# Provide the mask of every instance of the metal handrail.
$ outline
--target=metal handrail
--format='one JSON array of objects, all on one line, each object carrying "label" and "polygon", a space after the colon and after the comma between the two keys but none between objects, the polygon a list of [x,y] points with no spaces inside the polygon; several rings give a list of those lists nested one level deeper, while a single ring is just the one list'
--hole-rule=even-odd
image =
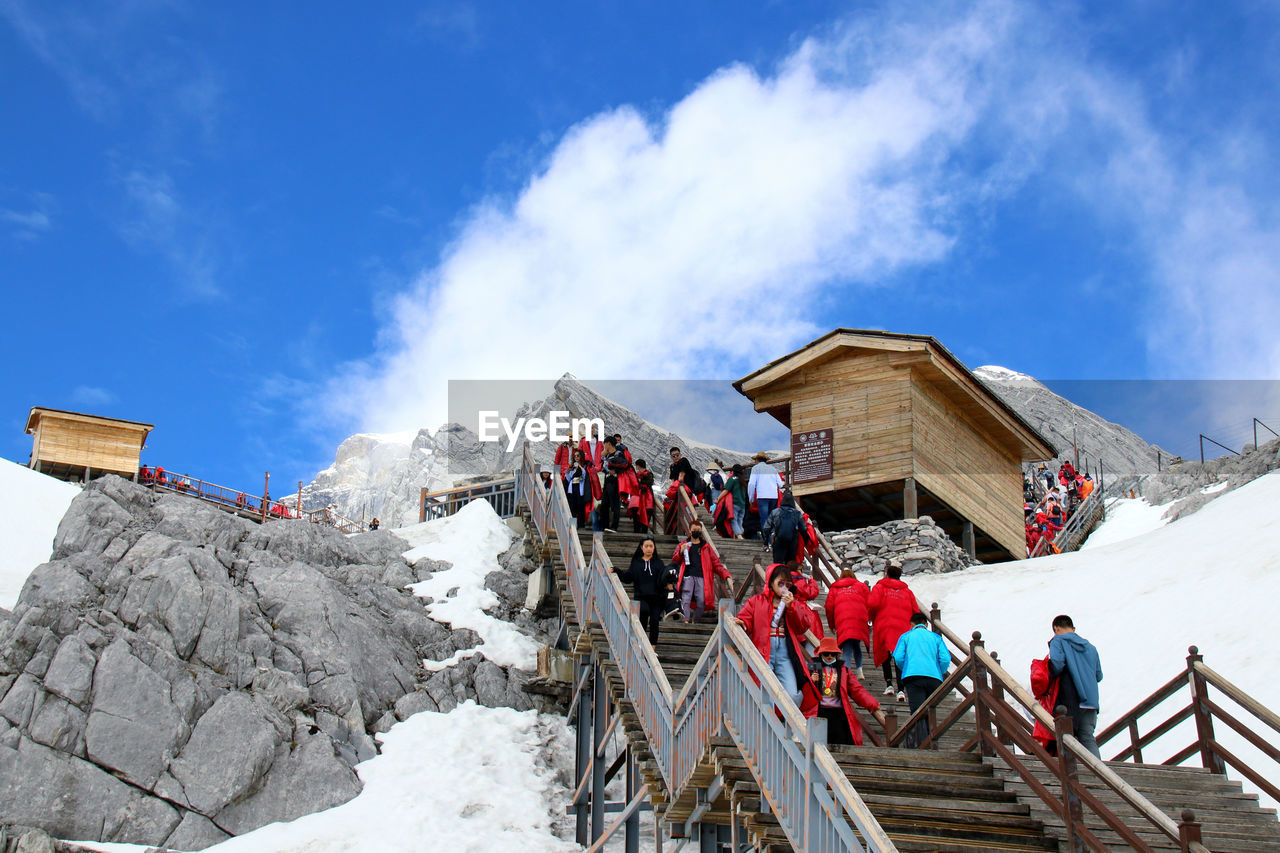
[{"label": "metal handrail", "polygon": [[[1086,525],[1094,522],[1103,503],[1103,490],[1099,485],[1086,499],[1079,504],[1061,529],[1055,533],[1052,542],[1043,536],[1028,557],[1032,558],[1042,556],[1048,551],[1050,544],[1071,543],[1074,537]],[[1072,545],[1068,545],[1067,550],[1076,550]]]},{"label": "metal handrail", "polygon": [[[532,471],[532,460],[526,444],[522,468],[521,490],[544,542],[554,533],[559,543],[570,589],[581,622],[597,619],[622,676],[624,688],[649,741],[650,750],[670,791],[679,793],[689,783],[712,739],[726,730],[737,745],[792,843],[798,848],[821,853],[841,851],[896,853],[896,848],[798,710],[751,641],[732,618],[730,601],[721,600],[717,628],[678,696],[672,697],[669,683],[639,622],[637,610],[614,572],[600,533],[594,536],[590,563],[585,562],[564,492],[553,483],[548,499]],[[546,511],[535,509],[545,500]]]},{"label": "metal handrail", "polygon": [[460,486],[432,492],[422,491],[420,498],[420,522],[455,514],[462,506],[473,500],[486,499],[501,518],[514,517],[517,500],[520,494],[516,474],[512,476],[466,486]]}]

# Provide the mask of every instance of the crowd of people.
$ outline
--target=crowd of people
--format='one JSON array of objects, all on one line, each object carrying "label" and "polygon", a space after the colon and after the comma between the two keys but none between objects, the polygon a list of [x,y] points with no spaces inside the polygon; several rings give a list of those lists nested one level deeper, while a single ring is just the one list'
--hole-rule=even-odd
[{"label": "crowd of people", "polygon": [[1070,460],[1063,460],[1056,472],[1043,463],[1038,466],[1034,478],[1024,475],[1024,516],[1028,556],[1060,552],[1054,540],[1070,518],[1096,488],[1091,475],[1079,472]]}]

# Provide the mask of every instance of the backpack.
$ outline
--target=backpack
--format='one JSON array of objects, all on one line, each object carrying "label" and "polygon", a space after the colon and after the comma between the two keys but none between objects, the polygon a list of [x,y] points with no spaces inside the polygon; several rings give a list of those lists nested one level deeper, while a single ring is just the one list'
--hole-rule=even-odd
[{"label": "backpack", "polygon": [[724,485],[723,478],[719,472],[713,472],[710,476],[712,488],[716,490],[722,490]]},{"label": "backpack", "polygon": [[780,509],[778,520],[772,534],[785,540],[794,540],[798,534],[800,515],[799,511],[789,507]]}]

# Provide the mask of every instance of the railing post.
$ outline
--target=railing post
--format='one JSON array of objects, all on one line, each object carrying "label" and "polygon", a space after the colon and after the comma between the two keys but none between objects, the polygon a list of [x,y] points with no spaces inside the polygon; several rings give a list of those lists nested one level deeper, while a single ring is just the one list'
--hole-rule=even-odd
[{"label": "railing post", "polygon": [[1181,821],[1179,825],[1179,841],[1181,853],[1189,853],[1192,844],[1202,844],[1202,837],[1200,824],[1196,821],[1194,812],[1188,808],[1181,812]]},{"label": "railing post", "polygon": [[[992,681],[992,693],[996,704],[1003,707],[1006,703],[1003,685],[999,680]],[[1000,743],[1007,745],[1013,745],[1014,741],[1011,733],[1008,732],[1005,727],[996,722],[997,736]],[[998,653],[992,651],[991,656],[998,663],[1000,663]]]},{"label": "railing post", "polygon": [[973,631],[970,647],[970,654],[973,666],[975,723],[977,732],[977,746],[981,755],[990,756],[995,754],[987,739],[990,735],[990,722],[988,709],[986,704],[989,699],[989,688],[987,671],[976,654],[976,649],[985,646],[980,631]]},{"label": "railing post", "polygon": [[1203,766],[1216,774],[1225,775],[1225,765],[1214,749],[1216,743],[1211,712],[1204,705],[1202,700],[1207,697],[1207,684],[1204,678],[1195,668],[1195,663],[1202,662],[1203,657],[1198,651],[1197,646],[1193,645],[1188,648],[1187,669],[1192,697],[1192,703],[1200,752]]},{"label": "railing post", "polygon": [[1055,710],[1055,734],[1058,745],[1058,768],[1064,807],[1064,823],[1068,839],[1069,850],[1073,853],[1084,851],[1085,847],[1075,828],[1083,826],[1083,810],[1081,801],[1074,790],[1078,783],[1078,777],[1075,756],[1065,745],[1064,736],[1073,734],[1073,724],[1064,706],[1058,706]]},{"label": "railing post", "polygon": [[941,613],[939,605],[936,601],[931,604],[930,619],[931,630],[935,633],[941,634],[941,630],[939,626],[941,619]]},{"label": "railing post", "polygon": [[814,784],[820,775],[817,770],[814,755],[816,746],[827,744],[827,722],[822,716],[806,719],[805,745],[806,749],[804,812],[804,849],[814,849],[817,841],[817,832],[822,812],[814,797]]}]

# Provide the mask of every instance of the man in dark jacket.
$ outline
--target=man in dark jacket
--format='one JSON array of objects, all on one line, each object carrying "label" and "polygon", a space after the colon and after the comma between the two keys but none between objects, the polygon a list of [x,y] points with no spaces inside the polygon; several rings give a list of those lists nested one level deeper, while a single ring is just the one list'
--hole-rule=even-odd
[{"label": "man in dark jacket", "polygon": [[1072,619],[1066,615],[1059,615],[1052,622],[1054,636],[1049,642],[1049,663],[1051,675],[1060,676],[1057,705],[1064,706],[1072,720],[1074,736],[1096,757],[1101,758],[1100,750],[1094,736],[1099,710],[1099,697],[1098,684],[1103,678],[1098,652],[1091,643],[1076,633]]},{"label": "man in dark jacket", "polygon": [[602,461],[605,474],[602,493],[601,522],[604,532],[616,533],[621,514],[619,484],[619,474],[631,467],[626,457],[625,449],[620,448],[613,437],[604,439],[604,455]]},{"label": "man in dark jacket", "polygon": [[795,500],[791,493],[787,492],[782,497],[781,505],[771,512],[764,525],[764,539],[772,544],[773,562],[778,563],[790,563],[795,561],[800,534],[803,523],[803,516],[795,505]]}]

